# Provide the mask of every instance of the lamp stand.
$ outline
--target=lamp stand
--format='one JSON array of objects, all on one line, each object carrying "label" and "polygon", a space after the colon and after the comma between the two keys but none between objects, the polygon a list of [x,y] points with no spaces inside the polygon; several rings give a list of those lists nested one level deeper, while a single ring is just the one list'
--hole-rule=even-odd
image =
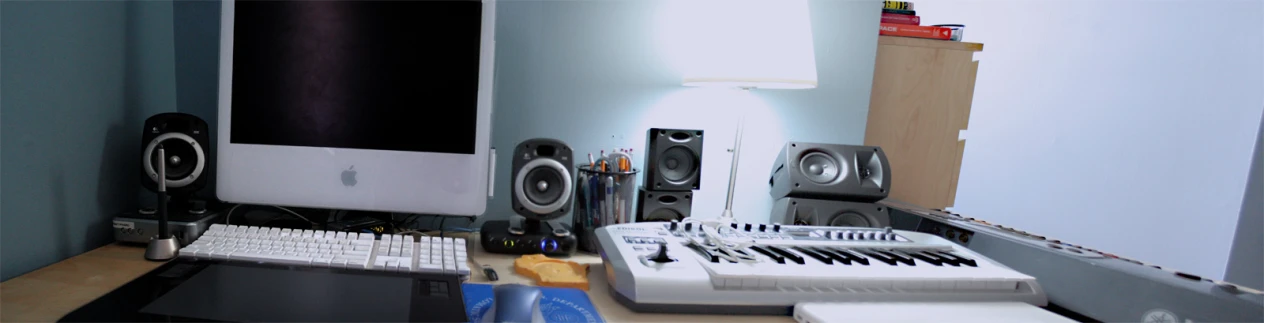
[{"label": "lamp stand", "polygon": [[[734,145],[732,149],[732,154],[731,167],[729,177],[725,208],[721,216],[721,220],[730,221],[734,218],[732,208],[739,162],[740,150],[743,135],[746,112],[744,108],[739,107],[738,120]],[[741,90],[748,92],[750,88],[741,88]]]}]

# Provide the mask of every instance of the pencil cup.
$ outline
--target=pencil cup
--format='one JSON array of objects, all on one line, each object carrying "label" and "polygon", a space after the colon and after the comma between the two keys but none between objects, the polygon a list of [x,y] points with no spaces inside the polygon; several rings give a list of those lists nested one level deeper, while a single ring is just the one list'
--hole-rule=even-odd
[{"label": "pencil cup", "polygon": [[639,170],[635,169],[628,171],[603,171],[591,169],[589,165],[580,165],[577,172],[572,227],[579,241],[578,250],[586,252],[597,252],[599,248],[594,234],[594,230],[608,224],[628,223],[633,221],[636,193],[636,177]]}]

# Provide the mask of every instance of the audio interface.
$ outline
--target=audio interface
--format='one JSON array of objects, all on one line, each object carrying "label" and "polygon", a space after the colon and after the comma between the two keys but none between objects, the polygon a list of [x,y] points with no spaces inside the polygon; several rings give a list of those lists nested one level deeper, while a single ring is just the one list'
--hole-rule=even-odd
[{"label": "audio interface", "polygon": [[520,233],[510,233],[510,223],[507,219],[500,221],[488,221],[484,223],[480,231],[481,243],[485,251],[490,253],[509,254],[543,254],[553,256],[563,256],[573,254],[577,245],[577,240],[565,225],[552,223],[548,225],[541,225],[538,230],[525,230]]}]

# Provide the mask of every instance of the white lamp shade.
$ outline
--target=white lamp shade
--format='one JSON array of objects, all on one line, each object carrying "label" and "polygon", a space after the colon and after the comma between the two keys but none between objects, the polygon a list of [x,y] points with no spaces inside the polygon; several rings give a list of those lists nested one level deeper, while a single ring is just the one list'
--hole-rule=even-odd
[{"label": "white lamp shade", "polygon": [[683,0],[689,2],[689,22],[680,25],[688,49],[685,61],[683,83],[687,86],[706,86],[783,89],[808,89],[817,87],[817,74],[807,0],[749,0],[697,1]]}]

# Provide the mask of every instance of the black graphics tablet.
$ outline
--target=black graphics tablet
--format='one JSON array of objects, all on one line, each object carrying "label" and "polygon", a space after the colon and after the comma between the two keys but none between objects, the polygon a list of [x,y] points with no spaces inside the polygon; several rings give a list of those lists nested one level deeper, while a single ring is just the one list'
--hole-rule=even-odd
[{"label": "black graphics tablet", "polygon": [[459,278],[455,275],[401,273],[224,262],[198,261],[178,259],[163,265],[63,317],[62,322],[226,321],[241,322],[467,322]]}]

